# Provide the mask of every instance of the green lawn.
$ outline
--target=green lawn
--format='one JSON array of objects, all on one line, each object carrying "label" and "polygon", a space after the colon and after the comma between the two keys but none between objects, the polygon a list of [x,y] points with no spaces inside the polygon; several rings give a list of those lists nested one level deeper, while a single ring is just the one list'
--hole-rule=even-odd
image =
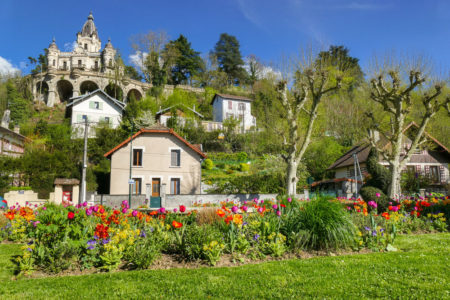
[{"label": "green lawn", "polygon": [[360,298],[450,299],[450,233],[399,237],[395,244],[402,252],[380,253],[330,257],[318,257],[312,259],[277,261],[231,268],[211,268],[135,271],[65,277],[52,277],[40,279],[25,279],[14,281],[7,280],[11,275],[11,266],[8,262],[8,256],[17,253],[18,246],[0,245],[0,299],[85,298],[147,298],[179,299],[183,298],[198,299],[210,298],[221,299],[302,298],[335,298],[362,299]]}]

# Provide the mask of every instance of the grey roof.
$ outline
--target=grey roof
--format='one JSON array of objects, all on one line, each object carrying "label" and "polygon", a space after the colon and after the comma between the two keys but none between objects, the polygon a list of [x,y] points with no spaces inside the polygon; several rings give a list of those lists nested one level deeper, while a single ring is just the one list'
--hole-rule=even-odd
[{"label": "grey roof", "polygon": [[28,138],[20,134],[15,132],[15,131],[9,129],[2,126],[0,126],[0,131],[15,137],[23,141],[29,140]]},{"label": "grey roof", "polygon": [[100,89],[98,89],[94,91],[81,96],[70,98],[71,101],[72,102],[68,103],[66,107],[69,107],[81,102],[89,98],[94,95],[94,94],[99,93],[103,94],[105,96],[117,106],[122,110],[125,108],[126,104],[110,96],[104,91]]},{"label": "grey roof", "polygon": [[86,37],[90,37],[94,36],[94,35],[98,37],[98,35],[96,27],[93,21],[94,19],[91,11],[90,13],[87,20],[83,26],[81,33],[81,36]]},{"label": "grey roof", "polygon": [[253,100],[247,97],[234,95],[226,94],[224,94],[216,93],[213,98],[211,102],[212,105],[217,97],[218,96],[224,99],[234,100],[243,101],[247,101],[252,102]]},{"label": "grey roof", "polygon": [[160,110],[155,114],[158,115],[162,114],[167,111],[168,111],[174,107],[179,107],[181,106],[186,108],[194,113],[201,118],[204,118],[204,116],[198,112],[196,110],[189,107],[183,104],[176,104],[169,107]]}]

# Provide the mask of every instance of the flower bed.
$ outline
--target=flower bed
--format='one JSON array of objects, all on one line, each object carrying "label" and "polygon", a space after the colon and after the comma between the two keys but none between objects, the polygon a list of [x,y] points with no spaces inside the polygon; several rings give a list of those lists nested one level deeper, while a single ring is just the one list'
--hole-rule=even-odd
[{"label": "flower bed", "polygon": [[146,269],[161,255],[170,256],[179,261],[201,261],[213,266],[225,255],[232,261],[246,261],[253,259],[275,258],[304,251],[333,251],[345,249],[357,251],[367,248],[373,251],[384,251],[395,250],[393,244],[396,234],[400,232],[433,231],[447,231],[446,216],[450,207],[449,198],[439,199],[405,200],[399,203],[391,203],[387,212],[378,212],[376,202],[352,201],[317,199],[310,201],[301,201],[284,198],[278,200],[256,200],[239,205],[204,208],[198,211],[186,212],[184,205],[171,212],[162,209],[146,213],[130,209],[126,200],[119,209],[111,209],[98,205],[90,207],[85,203],[78,207],[51,204],[33,209],[29,207],[12,207],[3,214],[9,220],[1,231],[1,239],[24,243],[23,254],[16,259],[19,272],[25,274],[38,270],[48,273],[59,273],[69,268],[82,270],[91,269],[110,271],[120,268],[131,269]]}]

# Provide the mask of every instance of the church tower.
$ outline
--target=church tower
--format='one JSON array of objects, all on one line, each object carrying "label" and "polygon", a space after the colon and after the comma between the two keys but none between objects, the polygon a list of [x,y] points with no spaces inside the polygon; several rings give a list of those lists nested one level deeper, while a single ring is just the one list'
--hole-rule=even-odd
[{"label": "church tower", "polygon": [[101,49],[101,42],[98,36],[97,28],[94,23],[94,18],[91,11],[86,21],[84,24],[81,31],[77,33],[77,41],[78,47],[82,49],[86,52],[99,52]]}]

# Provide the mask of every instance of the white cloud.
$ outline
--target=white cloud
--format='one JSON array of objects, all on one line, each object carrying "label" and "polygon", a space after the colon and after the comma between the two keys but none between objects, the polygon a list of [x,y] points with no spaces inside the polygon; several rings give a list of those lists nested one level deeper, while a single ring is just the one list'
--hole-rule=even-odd
[{"label": "white cloud", "polygon": [[27,67],[27,63],[23,61],[22,60],[19,64],[19,68],[23,70],[24,69]]},{"label": "white cloud", "polygon": [[4,58],[0,56],[0,75],[14,75],[20,72],[20,70],[12,65],[9,61]]},{"label": "white cloud", "polygon": [[76,41],[72,41],[74,42],[68,42],[64,44],[64,51],[68,52],[72,52],[78,45]]},{"label": "white cloud", "polygon": [[129,55],[129,60],[133,65],[139,69],[143,69],[143,63],[145,60],[148,54],[147,52],[136,51],[134,54]]}]

